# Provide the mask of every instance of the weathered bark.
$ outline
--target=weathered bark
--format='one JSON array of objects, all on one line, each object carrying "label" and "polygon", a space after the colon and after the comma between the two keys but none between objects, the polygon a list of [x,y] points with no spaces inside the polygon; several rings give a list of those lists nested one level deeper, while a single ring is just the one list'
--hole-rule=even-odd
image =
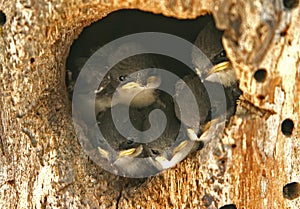
[{"label": "weathered bark", "polygon": [[[288,9],[284,8],[281,1],[256,0],[238,1],[230,0],[216,1],[184,0],[98,1],[94,0],[86,1],[71,0],[67,1],[14,1],[0,0],[0,8],[6,15],[6,22],[0,31],[0,58],[1,62],[0,85],[1,90],[0,105],[1,115],[0,134],[0,204],[1,208],[185,208],[217,208],[227,204],[234,204],[239,208],[300,208],[299,200],[290,200],[283,197],[283,186],[288,183],[299,180],[299,120],[300,70],[299,61],[300,35],[299,8]],[[79,145],[72,125],[71,112],[65,84],[65,64],[69,49],[73,41],[84,27],[114,11],[123,8],[136,8],[179,18],[193,18],[211,11],[219,28],[225,29],[224,44],[240,81],[240,88],[245,92],[238,108],[238,114],[232,118],[228,127],[223,135],[215,139],[204,149],[136,189],[124,189],[132,181],[108,173],[90,161]],[[294,130],[290,136],[284,135],[281,130],[281,122],[290,117],[294,124]],[[266,69],[267,75],[263,82],[259,82],[253,77],[257,69]],[[286,2],[299,2],[291,0]]]}]

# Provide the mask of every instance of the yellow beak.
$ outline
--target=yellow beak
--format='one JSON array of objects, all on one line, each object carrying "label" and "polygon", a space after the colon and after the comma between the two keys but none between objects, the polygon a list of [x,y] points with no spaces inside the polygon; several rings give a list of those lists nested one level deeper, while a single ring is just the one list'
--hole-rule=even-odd
[{"label": "yellow beak", "polygon": [[206,123],[204,127],[203,132],[205,132],[212,126],[218,123],[219,122],[219,118],[216,118]]},{"label": "yellow beak", "polygon": [[130,82],[120,87],[124,90],[126,90],[134,88],[141,87],[141,85],[139,83],[135,82]]},{"label": "yellow beak", "polygon": [[102,156],[107,159],[109,159],[109,153],[105,150],[100,147],[98,147],[98,151],[101,155]]},{"label": "yellow beak", "polygon": [[136,148],[132,148],[125,150],[120,151],[119,153],[119,157],[129,156],[130,157],[135,157],[139,155],[139,153],[140,155],[143,149],[142,145],[141,145]]},{"label": "yellow beak", "polygon": [[215,73],[220,72],[227,69],[230,65],[230,62],[229,61],[225,61],[223,62],[222,62],[212,67],[207,74],[207,77]]},{"label": "yellow beak", "polygon": [[173,153],[172,151],[173,156],[177,153],[181,151],[181,150],[187,146],[188,142],[189,141],[185,140],[181,142],[178,146],[174,148]]}]

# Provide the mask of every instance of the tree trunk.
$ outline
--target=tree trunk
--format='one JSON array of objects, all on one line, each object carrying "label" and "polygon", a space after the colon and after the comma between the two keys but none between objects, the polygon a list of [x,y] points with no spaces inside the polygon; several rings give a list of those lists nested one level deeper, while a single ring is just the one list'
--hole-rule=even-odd
[{"label": "tree trunk", "polygon": [[[148,1],[144,0],[86,1],[71,0],[67,1],[14,1],[0,0],[0,7],[2,11],[0,31],[0,58],[1,62],[0,81],[1,94],[0,101],[0,156],[0,208],[7,208],[218,208],[224,205],[233,204],[238,208],[300,208],[299,199],[293,200],[300,195],[300,189],[297,183],[289,184],[300,180],[299,121],[300,73],[299,69],[300,29],[298,0],[273,1],[261,0],[236,1],[232,0],[158,0]],[[71,114],[71,105],[68,99],[65,81],[65,64],[71,44],[84,27],[116,10],[125,8],[134,8],[183,19],[193,18],[211,12],[219,28],[225,30],[223,42],[239,79],[243,94],[236,113],[225,132],[200,151],[190,156],[176,166],[141,184],[137,181],[113,175],[103,170],[89,159],[78,142],[73,126]]]}]

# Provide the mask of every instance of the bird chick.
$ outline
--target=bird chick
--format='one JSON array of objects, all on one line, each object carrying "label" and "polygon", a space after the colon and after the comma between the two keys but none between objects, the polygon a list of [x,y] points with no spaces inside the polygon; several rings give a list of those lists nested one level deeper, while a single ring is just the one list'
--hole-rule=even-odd
[{"label": "bird chick", "polygon": [[203,84],[198,76],[194,74],[189,74],[182,79],[177,82],[175,86],[175,111],[177,118],[187,126],[195,131],[197,134],[199,131],[200,124],[204,122],[208,115],[210,108],[210,103],[208,94]]},{"label": "bird chick", "polygon": [[[194,143],[189,140],[185,130],[180,130],[180,123],[175,114],[173,97],[164,92],[159,92],[160,101],[144,107],[142,108],[138,108],[130,106],[129,113],[130,117],[129,120],[121,118],[116,119],[121,121],[123,125],[117,131],[109,109],[106,110],[98,116],[99,128],[105,139],[116,152],[116,155],[112,155],[105,146],[98,146],[98,152],[102,157],[106,159],[122,173],[135,174],[148,172],[159,171],[173,166],[183,159],[188,154],[192,148]],[[155,114],[153,115],[150,123],[149,114],[156,109],[162,110],[167,122],[163,133],[157,137],[157,132],[160,132],[162,124],[159,117]],[[111,108],[115,110],[117,115],[121,115],[121,112],[127,109],[127,105],[122,104],[118,104]],[[144,171],[141,171],[140,159],[145,159],[149,165],[142,165]],[[150,129],[153,131],[146,137],[144,132]],[[122,131],[131,136],[126,138],[122,135]],[[143,139],[151,137],[152,141],[144,140]],[[127,126],[130,122],[134,126]],[[125,166],[125,162],[132,164]],[[138,130],[141,132],[136,132],[133,128]]]},{"label": "bird chick", "polygon": [[[176,98],[183,101],[181,108],[175,107],[177,117],[186,125],[189,138],[192,140],[200,140],[199,137],[208,130],[210,126],[219,122],[218,118],[225,114],[227,118],[233,115],[235,111],[236,101],[241,93],[238,87],[238,82],[234,71],[226,55],[226,52],[222,44],[222,38],[223,32],[216,28],[213,19],[211,19],[198,35],[194,44],[198,48],[204,53],[204,55],[198,54],[195,47],[192,52],[192,61],[195,67],[196,75],[191,74],[184,77],[183,81],[179,81],[176,85]],[[190,88],[197,102],[199,114],[195,114],[195,108],[188,108],[193,101],[193,98],[187,95],[188,88]],[[185,109],[190,110],[183,114],[180,113],[181,109]],[[182,84],[184,81],[188,86]],[[207,58],[209,59],[210,63],[208,63]]]},{"label": "bird chick", "polygon": [[[226,118],[230,117],[235,113],[236,107],[236,102],[242,92],[239,88],[239,83],[236,77],[235,72],[227,56],[222,43],[222,36],[224,32],[217,29],[213,20],[214,19],[210,19],[206,26],[202,29],[198,35],[194,44],[197,47],[202,51],[211,62],[213,66],[207,65],[205,61],[203,56],[198,56],[194,49],[192,52],[192,60],[196,69],[196,70],[202,79],[206,87],[208,87],[215,84],[209,84],[210,82],[215,83],[219,83],[223,86],[225,93],[227,109],[226,112]],[[216,92],[222,92],[220,88],[220,91],[210,91],[210,94],[214,94],[216,94]],[[216,110],[221,108],[217,108],[215,103],[212,107]],[[212,98],[217,98],[213,95]],[[215,116],[210,119],[216,118]],[[218,115],[221,115],[219,111]],[[221,103],[224,105],[224,102]],[[223,112],[224,110],[220,111]],[[209,119],[206,120],[209,121]]]},{"label": "bird chick", "polygon": [[[222,85],[218,83],[207,81],[206,80],[204,84],[201,80],[197,75],[193,74],[189,74],[183,78],[183,80],[178,81],[176,85],[176,91],[175,98],[178,104],[175,105],[175,112],[178,119],[185,125],[187,129],[187,133],[189,138],[194,141],[198,141],[198,137],[210,127],[205,125],[226,112],[226,97],[224,94],[224,90]],[[192,95],[187,92],[191,91]]]},{"label": "bird chick", "polygon": [[161,129],[162,124],[158,115],[153,115],[152,118],[153,121],[152,125],[147,117],[144,121],[143,128],[144,131],[151,128],[153,134],[151,135],[152,141],[144,144],[144,156],[151,157],[155,159],[160,159],[160,157],[166,158],[167,160],[171,160],[175,154],[181,151],[185,147],[181,143],[183,139],[179,139],[176,143],[176,139],[179,133],[180,126],[180,122],[177,118],[175,114],[174,107],[174,102],[172,96],[164,92],[160,92],[160,102],[157,102],[150,106],[149,107],[145,115],[149,115],[152,110],[156,109],[160,109],[166,117],[166,125],[164,130],[162,134],[157,138],[155,138],[156,133]]},{"label": "bird chick", "polygon": [[[154,72],[158,65],[154,55],[150,54],[140,54],[138,55],[132,56],[125,59],[116,64],[104,77],[96,93],[96,100],[95,105],[96,113],[101,112],[117,104],[123,104],[130,105],[134,107],[142,107],[147,106],[156,101],[157,97],[156,89],[160,84],[160,76]],[[108,62],[112,63],[121,54],[126,54],[133,49],[143,49],[140,45],[133,43],[127,43],[122,45],[112,54],[108,57]],[[149,71],[143,70],[149,68],[153,68]],[[131,96],[138,93],[135,98]],[[115,93],[114,99],[113,101],[113,96]]]},{"label": "bird chick", "polygon": [[[115,126],[115,122],[113,119],[110,109],[107,109],[100,114],[99,114],[97,118],[98,126],[102,134],[104,139],[109,145],[112,149],[116,151],[115,157],[106,147],[108,146],[98,146],[98,151],[101,156],[106,159],[111,163],[115,162],[118,159],[124,157],[134,157],[138,156],[142,153],[143,149],[142,145],[133,141],[142,136],[138,133],[134,131],[135,129],[142,130],[143,123],[144,117],[143,113],[135,109],[130,115],[130,120],[122,118],[117,118],[125,125],[119,128],[122,130],[117,130]],[[123,104],[118,104],[112,107],[117,114],[122,114],[123,111],[127,111],[128,106]],[[123,132],[127,132],[132,137],[127,138],[122,135]],[[135,126],[128,126],[127,124],[131,122]],[[104,141],[100,141],[98,145],[104,144]]]},{"label": "bird chick", "polygon": [[[193,49],[192,54],[192,61],[194,65],[196,70],[199,74],[202,79],[205,80],[215,82],[220,82],[223,86],[227,87],[233,85],[237,80],[234,70],[231,65],[226,55],[226,51],[225,51],[222,43],[222,39],[223,31],[218,30],[215,25],[215,24],[212,18],[202,30],[201,30],[196,39],[194,45],[198,48],[204,53],[206,57],[202,56],[197,53],[195,49]],[[209,59],[211,63],[207,63],[207,58]],[[212,63],[213,66],[209,65]]]}]

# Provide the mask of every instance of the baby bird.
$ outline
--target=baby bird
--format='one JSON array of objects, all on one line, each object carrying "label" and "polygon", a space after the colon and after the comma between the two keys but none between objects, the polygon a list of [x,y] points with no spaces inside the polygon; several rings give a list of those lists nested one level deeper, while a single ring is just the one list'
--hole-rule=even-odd
[{"label": "baby bird", "polygon": [[[111,115],[111,111],[108,109],[98,116],[99,128],[109,146],[116,151],[115,153],[111,152],[104,146],[98,146],[98,152],[103,158],[107,159],[120,175],[153,175],[163,170],[173,166],[184,158],[189,152],[190,145],[184,132],[186,130],[180,130],[180,121],[175,116],[173,98],[169,95],[160,91],[160,102],[155,102],[148,106],[142,108],[130,107],[129,111],[130,119],[119,118],[116,120],[121,120],[123,126],[118,130],[116,130],[114,121]],[[160,131],[162,124],[156,114],[150,116],[151,112],[156,109],[160,109],[165,115],[167,123],[162,134],[156,137],[156,133]],[[117,104],[111,108],[115,110],[117,115],[122,115],[121,112],[126,110],[129,106],[122,104]],[[149,130],[151,129],[150,135],[151,141],[148,140],[149,136],[145,137],[145,131]],[[131,137],[125,137],[121,134],[125,132]],[[141,131],[137,133],[134,129]],[[150,122],[149,115],[151,118],[151,125]],[[99,145],[104,144],[101,141]],[[140,163],[144,160],[146,163]],[[132,126],[127,124],[132,123]]]},{"label": "baby bird", "polygon": [[[221,83],[223,86],[228,87],[232,85],[237,82],[237,79],[234,71],[226,55],[226,51],[225,51],[222,43],[222,39],[223,31],[218,30],[215,25],[215,24],[212,18],[202,30],[201,30],[196,39],[194,45],[202,51],[207,57],[199,56],[195,49],[192,52],[192,61],[194,65],[196,70],[200,75],[200,77],[204,80]],[[207,58],[209,59],[213,66],[210,65],[210,63],[207,63]]]},{"label": "baby bird", "polygon": [[[155,73],[155,70],[158,66],[155,55],[149,54],[141,54],[129,57],[121,61],[114,66],[113,67],[103,79],[96,93],[96,100],[95,104],[96,114],[105,110],[117,104],[124,104],[136,107],[144,107],[149,105],[156,101],[157,97],[157,94],[155,90],[161,83],[159,75]],[[135,43],[127,43],[120,46],[114,53],[109,56],[108,61],[110,63],[114,62],[117,57],[121,54],[127,54],[131,50],[142,50],[142,46]],[[150,70],[144,70],[144,69],[153,68]],[[112,98],[115,93],[114,100]],[[133,97],[134,94],[138,94],[134,97]]]},{"label": "baby bird", "polygon": [[[216,28],[213,20],[211,19],[198,35],[195,42],[195,46],[201,50],[205,55],[198,54],[195,47],[192,52],[192,61],[195,67],[196,74],[191,74],[186,76],[176,84],[176,92],[175,96],[181,104],[180,108],[175,105],[176,114],[179,120],[184,123],[187,128],[189,138],[196,141],[200,140],[200,136],[212,125],[219,122],[218,119],[225,114],[227,118],[233,115],[235,111],[236,101],[241,93],[238,87],[238,82],[233,69],[226,55],[226,53],[222,44],[222,38],[223,32]],[[198,107],[198,113],[195,111],[197,107],[191,107],[191,104],[195,104],[195,100]],[[189,96],[188,91],[192,91],[193,97]],[[210,63],[206,60],[209,59]],[[187,110],[184,112],[181,110]]]},{"label": "baby bird", "polygon": [[[160,101],[152,104],[143,108],[129,107],[129,118],[117,118],[117,120],[121,121],[122,125],[117,131],[115,127],[115,122],[112,117],[110,109],[108,109],[98,116],[99,127],[104,137],[113,149],[118,151],[118,156],[112,156],[102,148],[99,149],[100,154],[105,158],[106,158],[113,162],[119,158],[127,156],[128,157],[143,157],[145,158],[150,157],[154,159],[161,159],[160,157],[170,160],[188,144],[184,141],[187,137],[181,137],[176,141],[178,134],[185,135],[180,132],[180,122],[175,115],[173,99],[172,96],[160,91]],[[161,126],[163,126],[160,116],[156,114],[150,115],[156,109],[163,111],[159,114],[164,114],[166,118],[166,123],[162,134],[156,136],[161,130]],[[122,115],[122,111],[127,111],[128,106],[123,104],[118,104],[112,107],[116,111],[115,115]],[[126,137],[121,134],[126,132],[129,137]],[[145,132],[151,128],[151,132]],[[139,132],[135,131],[136,128]]]}]

